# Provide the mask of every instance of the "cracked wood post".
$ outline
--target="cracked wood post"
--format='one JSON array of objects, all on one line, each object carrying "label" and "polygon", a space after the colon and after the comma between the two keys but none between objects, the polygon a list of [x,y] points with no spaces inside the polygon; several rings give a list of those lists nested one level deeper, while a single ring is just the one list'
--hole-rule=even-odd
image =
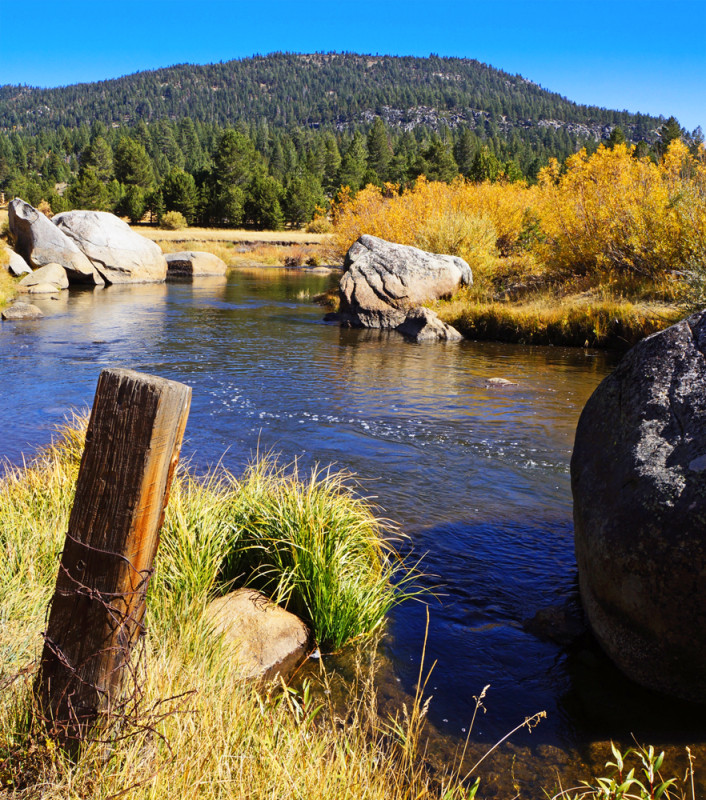
[{"label": "cracked wood post", "polygon": [[157,548],[172,479],[177,464],[191,400],[190,386],[124,369],[104,369],[99,378],[77,481],[76,493],[49,615],[37,686],[37,699],[49,730],[66,742],[83,739],[100,715],[108,714],[117,700],[123,678],[130,664],[130,650],[142,631],[146,589]]}]

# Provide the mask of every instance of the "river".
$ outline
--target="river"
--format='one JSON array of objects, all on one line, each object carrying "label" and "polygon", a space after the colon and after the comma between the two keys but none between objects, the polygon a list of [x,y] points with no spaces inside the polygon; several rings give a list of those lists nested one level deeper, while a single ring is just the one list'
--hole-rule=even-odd
[{"label": "river", "polygon": [[[552,770],[579,756],[593,766],[592,744],[610,739],[673,742],[701,738],[702,723],[697,712],[639,689],[620,677],[589,639],[568,649],[528,632],[523,624],[546,606],[577,602],[568,467],[576,422],[588,395],[617,362],[617,355],[566,348],[510,346],[492,343],[412,344],[396,334],[342,329],[322,321],[322,310],[310,301],[336,278],[280,269],[232,272],[227,281],[124,287],[62,293],[60,300],[37,300],[48,316],[40,321],[0,324],[0,368],[2,387],[0,454],[16,463],[48,440],[68,409],[91,405],[99,370],[110,365],[128,367],[191,384],[193,398],[184,453],[197,470],[220,462],[239,473],[257,451],[272,450],[304,466],[332,463],[357,475],[363,488],[410,538],[402,548],[423,556],[424,583],[433,588],[426,663],[437,662],[428,687],[431,694],[430,719],[438,752],[454,747],[466,734],[477,696],[486,684],[492,685],[472,735],[478,748],[495,742],[528,715],[544,709],[548,717],[531,734],[520,731],[509,751],[525,772],[540,774],[537,763]],[[408,601],[393,612],[384,646],[388,677],[402,693],[414,691],[427,618],[423,604]],[[501,377],[515,384],[498,388],[487,381]]]}]

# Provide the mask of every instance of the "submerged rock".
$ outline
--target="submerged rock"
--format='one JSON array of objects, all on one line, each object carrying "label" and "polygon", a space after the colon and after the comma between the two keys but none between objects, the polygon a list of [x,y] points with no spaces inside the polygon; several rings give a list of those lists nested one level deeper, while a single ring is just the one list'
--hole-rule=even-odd
[{"label": "submerged rock", "polygon": [[167,273],[167,262],[158,245],[133,231],[128,224],[113,214],[99,211],[76,210],[59,214],[52,219],[56,228],[72,241],[89,260],[108,283],[147,283],[164,281]]},{"label": "submerged rock", "polygon": [[571,603],[566,603],[562,605],[552,605],[539,610],[533,617],[523,622],[523,629],[541,639],[549,640],[561,646],[570,646],[587,631],[586,621],[578,608]]},{"label": "submerged rock", "polygon": [[36,319],[44,316],[41,310],[35,305],[19,301],[1,310],[0,315],[3,320],[12,321],[30,319]]},{"label": "submerged rock", "polygon": [[310,633],[305,624],[296,616],[273,603],[262,593],[249,589],[240,589],[210,603],[206,612],[207,622],[212,625],[214,632],[223,635],[227,644],[233,653],[234,661],[233,667],[246,679],[268,679],[280,674],[284,677],[306,657],[310,642]]},{"label": "submerged rock", "polygon": [[467,263],[458,257],[428,253],[417,248],[392,243],[373,236],[362,235],[351,247],[347,253],[340,285],[342,317],[353,327],[396,328],[404,323],[409,311],[429,301],[454,294],[462,285],[470,285],[472,281],[471,270]]},{"label": "submerged rock", "polygon": [[167,278],[184,279],[207,276],[225,276],[227,266],[224,261],[212,253],[200,251],[182,251],[166,255],[167,267]]},{"label": "submerged rock", "polygon": [[701,312],[638,343],[592,394],[579,420],[571,463],[576,549],[581,597],[590,624],[603,649],[624,673],[641,684],[690,700],[706,701],[706,312]]},{"label": "submerged rock", "polygon": [[514,386],[518,385],[517,383],[501,377],[494,377],[486,379],[486,385],[489,387],[503,387]]},{"label": "submerged rock", "polygon": [[396,327],[397,331],[405,336],[418,342],[431,341],[455,341],[464,338],[456,329],[442,321],[435,312],[427,308],[420,307],[410,311],[401,324]]},{"label": "submerged rock", "polygon": [[90,261],[77,245],[51,222],[45,215],[21,199],[15,198],[9,205],[9,226],[16,243],[16,250],[32,268],[39,268],[52,263],[60,264],[66,271],[71,282],[98,285],[105,283],[96,271]]}]

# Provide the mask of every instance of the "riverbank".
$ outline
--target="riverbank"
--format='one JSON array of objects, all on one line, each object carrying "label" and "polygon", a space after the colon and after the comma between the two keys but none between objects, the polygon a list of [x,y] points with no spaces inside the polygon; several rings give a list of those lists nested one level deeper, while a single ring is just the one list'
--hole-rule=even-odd
[{"label": "riverbank", "polygon": [[209,252],[221,258],[229,268],[267,266],[321,266],[331,262],[331,234],[316,234],[302,230],[258,231],[235,229],[219,229],[189,228],[175,231],[139,225],[132,227],[135,231],[158,244],[165,254],[186,250],[200,250]]},{"label": "riverbank", "polygon": [[[195,391],[184,453],[201,473],[220,461],[239,476],[253,453],[275,448],[308,470],[318,461],[338,463],[359,475],[366,494],[375,494],[411,536],[416,552],[425,553],[426,587],[443,585],[441,603],[432,602],[426,663],[437,662],[429,685],[429,751],[438,778],[462,750],[475,696],[490,682],[492,686],[466,752],[466,770],[528,714],[546,708],[548,716],[532,734],[519,731],[480,765],[481,797],[507,799],[520,784],[523,797],[543,797],[542,787],[573,786],[597,773],[611,756],[608,740],[634,732],[639,742],[700,744],[701,720],[643,693],[622,685],[591,649],[568,652],[525,631],[521,622],[543,607],[573,595],[573,556],[566,457],[580,407],[616,358],[601,352],[465,343],[458,347],[409,347],[402,339],[320,325],[320,311],[296,300],[302,290],[321,291],[327,280],[299,270],[234,271],[228,283],[205,289],[188,284],[109,287],[106,291],[63,292],[60,313],[32,326],[0,326],[0,363],[4,375],[3,452],[19,465],[29,442],[46,443],[49,428],[71,404],[90,402],[101,363],[129,366],[191,383]],[[243,711],[243,725],[254,726],[249,739],[225,733],[241,751],[218,749],[222,768],[205,751],[210,735],[221,736],[221,721],[212,717],[222,701],[225,714],[242,713],[217,687],[226,666],[222,661],[206,676],[216,688],[196,682],[201,660],[213,657],[188,624],[183,649],[172,660],[173,630],[156,667],[183,671],[179,679],[162,680],[161,687],[196,689],[207,698],[197,706],[185,705],[183,725],[203,741],[202,753],[179,744],[195,795],[265,797],[304,793],[320,758],[346,742],[318,739],[309,727],[307,751],[302,742],[262,756],[275,777],[249,788],[232,780],[232,761],[260,751],[260,737],[287,737],[269,706],[256,715],[252,697]],[[333,711],[321,711],[317,721],[347,720],[351,685],[366,686],[371,660],[382,666],[374,695],[379,733],[413,701],[424,637],[424,606],[411,601],[392,609],[382,650],[348,648],[348,661],[364,666],[342,672],[345,692]],[[379,766],[364,753],[362,763],[347,764],[336,785],[328,761],[325,788],[349,797],[377,797],[364,770]],[[162,750],[153,754],[149,744],[131,751],[137,779],[149,778],[148,766],[172,772],[177,790],[188,791]],[[11,618],[23,646],[36,644],[44,608],[13,610]],[[104,797],[130,787],[96,761],[95,795]],[[313,759],[307,778],[300,763],[292,766],[293,782],[271,758]],[[35,554],[48,572],[61,546],[54,538]],[[319,662],[312,661],[310,696],[329,707],[330,694],[318,696]],[[36,494],[36,528],[47,527],[41,491]],[[389,789],[391,798],[408,797],[412,789],[401,779]],[[69,776],[45,797],[70,797]],[[128,798],[144,797],[152,791],[150,782],[125,793]],[[501,391],[487,383],[498,376],[518,384]],[[324,657],[330,680],[333,662],[340,677],[338,658]],[[203,724],[189,721],[191,710],[206,715]],[[425,797],[440,796],[432,781]],[[674,762],[676,745],[667,750],[667,762]],[[0,537],[11,528],[0,523]]]},{"label": "riverbank", "polygon": [[509,343],[600,348],[620,350],[627,349],[642,339],[675,323],[686,314],[683,308],[673,304],[603,297],[600,292],[561,296],[545,293],[520,301],[486,301],[469,298],[467,292],[461,292],[457,297],[430,305],[443,321],[453,326],[466,338],[476,340],[488,340]]},{"label": "riverbank", "polygon": [[[24,468],[9,469],[0,483],[0,528],[6,555],[0,565],[0,601],[3,611],[0,641],[2,688],[0,695],[0,778],[5,792],[46,797],[116,795],[161,797],[364,797],[379,798],[440,796],[450,785],[451,777],[430,777],[417,750],[424,716],[420,692],[409,712],[393,728],[377,716],[374,693],[375,649],[369,638],[380,631],[390,606],[404,595],[404,568],[387,543],[382,525],[366,502],[353,496],[339,476],[322,472],[303,478],[261,460],[238,481],[224,471],[199,482],[182,469],[172,489],[148,597],[142,699],[132,718],[123,721],[108,755],[102,742],[88,743],[77,763],[62,754],[32,721],[31,689],[42,628],[72,503],[86,420],[81,417],[62,429],[59,437]],[[241,679],[229,662],[233,658],[204,622],[207,602],[247,575],[260,575],[259,586],[304,614],[323,653],[359,639],[357,681],[347,690],[344,716],[328,697],[326,664],[321,660],[316,701],[308,683],[299,691],[275,683],[256,688]]]}]

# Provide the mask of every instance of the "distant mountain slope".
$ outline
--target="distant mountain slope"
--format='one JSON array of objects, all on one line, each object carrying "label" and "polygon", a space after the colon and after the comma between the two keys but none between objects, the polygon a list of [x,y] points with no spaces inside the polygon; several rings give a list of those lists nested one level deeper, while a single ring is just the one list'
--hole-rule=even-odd
[{"label": "distant mountain slope", "polygon": [[240,120],[251,122],[266,119],[272,125],[344,128],[369,122],[378,115],[389,124],[409,129],[421,125],[428,128],[468,126],[482,133],[522,134],[528,129],[563,129],[572,138],[604,138],[613,126],[620,125],[631,140],[651,140],[662,119],[576,104],[527,80],[473,60],[432,56],[428,58],[331,54],[304,55],[277,53],[210,65],[183,65],[137,73],[113,80],[49,89],[5,85],[0,88],[0,130],[31,133],[101,121],[110,126],[187,117],[222,127]]}]

